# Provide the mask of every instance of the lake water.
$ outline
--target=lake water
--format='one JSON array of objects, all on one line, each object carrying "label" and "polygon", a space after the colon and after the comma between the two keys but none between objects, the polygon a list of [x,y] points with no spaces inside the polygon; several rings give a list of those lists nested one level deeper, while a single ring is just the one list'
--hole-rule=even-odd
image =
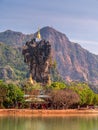
[{"label": "lake water", "polygon": [[0,117],[0,130],[98,130],[98,116],[84,116],[80,117],[82,116],[72,117],[72,116],[70,117]]}]

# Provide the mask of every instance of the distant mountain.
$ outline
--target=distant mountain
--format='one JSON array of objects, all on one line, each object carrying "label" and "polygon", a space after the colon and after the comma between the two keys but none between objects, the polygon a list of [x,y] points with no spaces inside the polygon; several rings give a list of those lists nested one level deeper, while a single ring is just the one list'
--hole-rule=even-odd
[{"label": "distant mountain", "polygon": [[0,34],[0,42],[7,43],[5,44],[17,46],[21,46],[27,41],[31,39],[32,39],[33,35],[34,34],[28,35],[26,35],[20,32],[10,31],[12,30],[6,30],[8,31],[2,32]]},{"label": "distant mountain", "polygon": [[56,59],[58,70],[60,74],[63,78],[64,79],[68,81],[87,81],[95,83],[93,82],[98,82],[98,56],[91,53],[85,49],[82,48],[79,44],[71,42],[66,36],[66,35],[61,33],[54,29],[50,27],[45,27],[41,29],[41,32],[42,38],[49,40],[52,46],[53,52],[52,56],[53,56],[54,59]]},{"label": "distant mountain", "polygon": [[[50,42],[52,46],[52,56],[55,61],[56,59],[57,65],[57,67],[60,74],[64,80],[69,81],[85,81],[94,82],[98,83],[98,56],[91,53],[85,49],[82,48],[79,44],[71,42],[67,37],[66,35],[50,27],[45,27],[40,30],[43,39],[50,41]],[[31,35],[27,35],[20,33],[15,32],[13,31],[9,31],[10,30],[0,33],[0,41],[4,42],[7,44],[18,46],[22,46],[26,41],[33,38],[36,34],[37,33]]]}]

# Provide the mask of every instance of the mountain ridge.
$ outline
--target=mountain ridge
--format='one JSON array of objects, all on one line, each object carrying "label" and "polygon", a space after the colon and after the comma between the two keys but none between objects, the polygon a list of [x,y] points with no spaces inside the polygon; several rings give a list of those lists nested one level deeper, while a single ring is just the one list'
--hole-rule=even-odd
[{"label": "mountain ridge", "polygon": [[65,80],[72,81],[80,81],[93,82],[97,82],[98,80],[98,73],[97,75],[98,67],[98,56],[94,54],[91,53],[85,49],[83,49],[80,45],[76,43],[72,43],[66,36],[66,35],[59,32],[54,29],[50,28],[49,29],[47,37],[44,33],[45,28],[41,30],[41,33],[44,38],[50,41],[51,44],[52,42],[52,46],[54,54],[54,59],[56,59],[58,65],[58,69],[61,75]]},{"label": "mountain ridge", "polygon": [[[93,54],[85,49],[84,49],[77,43],[71,42],[65,34],[60,32],[56,30],[51,27],[48,26],[41,29],[40,30],[42,38],[50,42],[52,47],[52,56],[53,60],[56,60],[57,64],[57,68],[60,74],[64,80],[69,81],[79,81],[94,82],[98,83],[98,73],[97,75],[98,69],[98,55]],[[21,47],[26,41],[30,40],[35,37],[37,32],[33,34],[29,35],[26,35],[18,32],[18,34],[16,35],[13,32],[11,35],[12,30],[11,32],[7,30],[7,32],[5,31],[7,33],[9,32],[8,36],[4,37],[5,35],[2,31],[2,36],[0,32],[0,41],[3,42],[4,42],[9,45],[15,46],[19,46]],[[13,39],[10,38],[13,37],[14,37]],[[9,40],[7,39],[11,39],[12,40]],[[16,37],[16,39],[14,39],[14,38]]]},{"label": "mountain ridge", "polygon": [[33,36],[33,34],[29,34],[27,35],[20,32],[18,32],[10,30],[6,30],[6,31],[0,33],[0,42],[7,43],[5,44],[17,46],[21,46],[28,40],[30,40]]}]

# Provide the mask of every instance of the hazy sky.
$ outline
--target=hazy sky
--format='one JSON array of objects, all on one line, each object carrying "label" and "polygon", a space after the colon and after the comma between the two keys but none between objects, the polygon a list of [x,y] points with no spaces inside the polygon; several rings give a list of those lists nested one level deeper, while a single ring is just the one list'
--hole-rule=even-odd
[{"label": "hazy sky", "polygon": [[41,28],[45,26],[50,26],[61,32],[65,33],[67,36],[71,41],[75,41],[79,43],[84,47],[92,52],[96,54],[98,54],[98,0],[0,0],[0,32],[4,31],[8,29],[25,33],[34,33],[38,28],[39,27]]}]

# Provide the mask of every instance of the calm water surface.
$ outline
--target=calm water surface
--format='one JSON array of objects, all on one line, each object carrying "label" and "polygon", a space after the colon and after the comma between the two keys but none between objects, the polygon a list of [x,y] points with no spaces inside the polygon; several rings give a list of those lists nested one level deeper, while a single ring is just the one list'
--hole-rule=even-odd
[{"label": "calm water surface", "polygon": [[91,116],[93,117],[89,116],[87,117],[85,116],[81,117],[77,116],[78,117],[0,117],[0,130],[98,130],[98,116]]}]

